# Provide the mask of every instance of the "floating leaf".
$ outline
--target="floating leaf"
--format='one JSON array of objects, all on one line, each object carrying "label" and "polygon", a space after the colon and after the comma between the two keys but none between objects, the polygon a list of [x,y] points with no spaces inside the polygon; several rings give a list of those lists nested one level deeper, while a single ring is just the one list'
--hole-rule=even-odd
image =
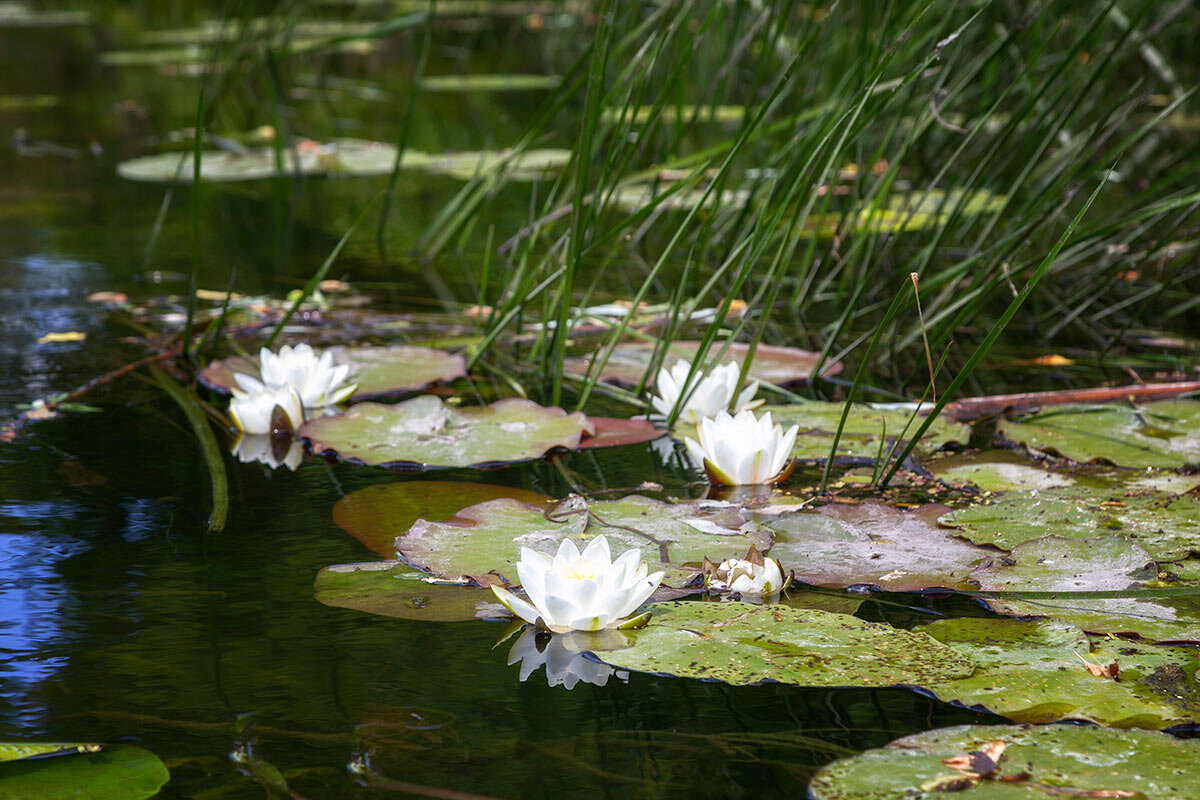
[{"label": "floating leaf", "polygon": [[321,570],[316,577],[316,600],[328,606],[341,607],[384,616],[423,621],[450,622],[507,616],[507,612],[490,590],[456,585],[432,584],[423,580],[427,575],[402,562],[391,560],[330,566]]},{"label": "floating leaf", "polygon": [[[794,405],[764,406],[756,409],[756,415],[771,412],[773,420],[786,428],[798,424],[800,428],[792,453],[794,457],[806,460],[826,459],[844,407],[843,403],[812,402]],[[838,446],[838,457],[875,458],[879,453],[881,437],[885,429],[889,445],[904,427],[911,412],[901,409],[884,409],[856,403],[847,418]],[[927,455],[951,443],[964,444],[969,440],[970,428],[964,424],[950,421],[939,416],[932,424],[914,451],[918,456]],[[695,425],[682,420],[676,425],[675,437],[681,440],[685,437],[698,438]],[[915,430],[919,423],[918,419],[909,430]]]},{"label": "floating leaf", "polygon": [[511,487],[470,482],[419,480],[372,485],[345,496],[333,506],[333,521],[376,553],[386,556],[395,555],[395,539],[406,532],[419,519],[447,520],[454,516],[459,509],[498,498],[510,498],[532,506],[547,507],[555,502],[552,498],[534,491]]},{"label": "floating leaf", "polygon": [[[466,375],[465,361],[462,356],[431,348],[404,346],[382,347],[329,347],[335,364],[346,364],[350,366],[348,381],[359,384],[351,401],[421,390],[435,383],[453,380]],[[211,389],[227,395],[235,385],[234,373],[244,373],[259,378],[258,357],[233,356],[219,361],[213,361],[199,373],[198,380]]]},{"label": "floating leaf", "polygon": [[553,89],[562,83],[562,76],[533,74],[448,74],[446,75],[424,76],[420,81],[421,90],[429,92],[476,92],[483,93]]},{"label": "floating leaf", "polygon": [[1149,493],[1128,496],[1120,491],[1078,485],[1059,489],[1004,495],[991,504],[974,506],[949,513],[941,519],[944,524],[961,528],[960,535],[977,543],[1011,549],[1025,541],[1039,538],[1048,531],[1065,538],[1088,538],[1117,533],[1142,547],[1156,560],[1180,560],[1191,552],[1200,552],[1200,499],[1184,495]]},{"label": "floating leaf", "polygon": [[313,419],[301,426],[297,434],[310,442],[314,453],[331,455],[348,462],[411,471],[448,467],[489,467],[539,458],[555,448],[577,449],[582,434],[594,430],[582,412],[568,414],[557,407],[544,407],[522,398],[508,398],[486,406],[459,408],[449,407],[437,396],[425,395],[394,405],[361,402],[341,414]]},{"label": "floating leaf", "polygon": [[774,681],[805,686],[874,687],[929,684],[969,676],[975,668],[971,660],[922,633],[903,630],[841,614],[777,605],[754,605],[738,602],[690,602],[655,603],[651,625],[633,634],[633,647],[594,655],[615,667],[650,673],[713,680],[739,685]]},{"label": "floating leaf", "polygon": [[[1065,622],[1049,620],[1022,620],[970,617],[935,621],[918,629],[972,658],[980,666],[974,675],[945,684],[927,687],[942,700],[972,707],[980,706],[1017,722],[1048,723],[1064,719],[1085,720],[1122,728],[1162,728],[1200,720],[1200,697],[1195,680],[1196,664],[1194,650],[1103,639],[1093,642],[1078,628]],[[1098,677],[1089,672],[1080,659],[1105,664],[1120,661],[1120,682]]]},{"label": "floating leaf", "polygon": [[[1158,567],[1145,550],[1118,536],[1089,539],[1070,539],[1057,536],[1049,536],[1019,544],[1008,556],[999,556],[980,565],[971,576],[984,592],[1037,592],[1046,594],[1023,598],[1018,594],[987,600],[994,611],[1012,616],[1043,616],[1067,621],[1088,632],[1137,635],[1153,641],[1200,641],[1200,595],[1164,597],[1143,590],[1157,579]],[[1115,596],[1088,596],[1091,592],[1109,593]]]},{"label": "floating leaf", "polygon": [[91,20],[87,11],[59,11],[33,10],[28,3],[10,0],[5,2],[0,2],[0,29],[9,28],[46,28],[85,25]]},{"label": "floating leaf", "polygon": [[594,433],[586,436],[580,442],[580,449],[587,449],[643,443],[660,438],[668,433],[666,429],[658,427],[646,420],[610,418],[604,417],[587,417],[595,429]]},{"label": "floating leaf", "polygon": [[925,464],[926,468],[943,481],[953,482],[968,481],[984,491],[998,492],[1040,490],[1072,485],[1076,482],[1071,476],[1053,472],[1040,465],[1031,464],[1020,455],[1004,450],[979,453],[955,454]]},{"label": "floating leaf", "polygon": [[916,511],[903,511],[881,504],[868,502],[857,505],[828,504],[813,512],[790,513],[764,523],[773,532],[774,543],[769,553],[802,582],[834,588],[868,583],[888,591],[911,591],[937,587],[960,589],[974,589],[968,581],[969,572],[991,552],[963,542],[938,526],[936,520],[943,506],[928,506]]},{"label": "floating leaf", "polygon": [[[959,726],[929,731],[898,739],[885,746],[821,767],[808,786],[809,796],[815,800],[909,800],[940,796],[922,789],[942,777],[955,774],[942,760],[982,748],[997,740],[1008,744],[999,766],[999,776],[1013,778],[1028,771],[1028,780],[1015,782],[985,780],[961,795],[972,800],[1013,800],[1017,798],[1076,797],[1143,797],[1158,800],[1187,800],[1200,796],[1200,772],[1195,769],[1196,758],[1200,758],[1200,741],[1182,740],[1154,731],[1100,729],[1092,727],[1060,726]],[[1047,791],[1038,790],[1032,783],[1046,785]]]},{"label": "floating leaf", "polygon": [[743,557],[752,545],[764,550],[770,545],[770,534],[751,523],[747,523],[737,507],[715,507],[699,502],[671,504],[639,496],[630,496],[623,499],[587,502],[576,496],[548,511],[505,498],[461,509],[456,516],[460,520],[441,523],[421,520],[395,542],[398,552],[412,564],[447,579],[469,576],[480,582],[517,582],[515,565],[524,546],[553,556],[563,538],[582,540],[604,533],[615,555],[636,546],[652,571],[665,570],[664,585],[678,587],[694,579],[705,556],[717,562],[732,557]]},{"label": "floating leaf", "polygon": [[1200,463],[1200,400],[1178,400],[1150,403],[1136,407],[1124,405],[1068,406],[1014,420],[1000,420],[997,428],[1000,434],[1033,450],[1046,451],[1080,462],[1101,460],[1128,467],[1155,467],[1174,468]]},{"label": "floating leaf", "polygon": [[12,742],[0,742],[0,762],[5,762],[31,758],[99,752],[104,746],[97,744],[73,743],[35,743],[16,741]]},{"label": "floating leaf", "polygon": [[104,745],[100,751],[50,758],[27,759],[0,764],[0,796],[8,800],[63,800],[79,798],[86,800],[138,800],[155,796],[170,778],[169,772],[157,756],[143,749],[127,745]]},{"label": "floating leaf", "polygon": [[[797,348],[766,345],[758,345],[749,374],[752,379],[779,385],[806,381],[819,360],[818,354]],[[601,372],[601,379],[623,386],[635,386],[641,379],[653,356],[654,345],[646,342],[624,342],[616,347]],[[690,360],[695,356],[700,343],[696,341],[673,341],[664,363],[669,365],[678,359]],[[582,375],[587,372],[591,356],[565,359],[564,370]],[[722,360],[741,364],[747,352],[747,344],[733,342]],[[826,377],[837,374],[842,369],[839,363],[825,365],[823,373]],[[712,363],[721,346],[710,347],[707,364]],[[653,386],[655,376],[651,375],[649,385]]]}]

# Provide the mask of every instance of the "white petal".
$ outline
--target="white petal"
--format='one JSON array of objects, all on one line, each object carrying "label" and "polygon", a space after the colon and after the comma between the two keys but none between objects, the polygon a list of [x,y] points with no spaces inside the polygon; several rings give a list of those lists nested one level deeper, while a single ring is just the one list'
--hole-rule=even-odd
[{"label": "white petal", "polygon": [[502,604],[516,616],[531,624],[536,624],[540,615],[536,608],[507,590],[493,584],[492,590]]}]

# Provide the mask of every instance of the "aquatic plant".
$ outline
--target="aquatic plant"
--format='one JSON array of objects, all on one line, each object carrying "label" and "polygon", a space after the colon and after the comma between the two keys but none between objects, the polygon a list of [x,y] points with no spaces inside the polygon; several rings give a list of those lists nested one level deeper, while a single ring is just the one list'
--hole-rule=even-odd
[{"label": "aquatic plant", "polygon": [[795,424],[785,432],[779,424],[773,422],[769,411],[758,417],[751,411],[745,410],[733,416],[722,410],[714,417],[702,419],[698,427],[699,442],[689,437],[684,440],[689,453],[698,465],[703,466],[712,482],[730,486],[780,483],[789,476],[792,466],[790,455],[800,427]]},{"label": "aquatic plant", "polygon": [[753,597],[771,597],[786,588],[787,582],[780,564],[774,559],[764,556],[752,549],[745,559],[727,559],[712,569],[706,577],[706,587],[711,591],[725,591]]},{"label": "aquatic plant", "polygon": [[296,430],[304,421],[304,407],[298,390],[289,384],[274,386],[264,384],[249,376],[237,375],[238,388],[234,389],[230,407],[230,415],[237,428],[246,434],[263,435]]},{"label": "aquatic plant", "polygon": [[731,409],[735,413],[761,405],[763,400],[753,401],[754,396],[758,389],[758,382],[754,381],[739,393],[738,388],[741,382],[741,369],[739,365],[731,362],[717,366],[694,382],[689,381],[697,368],[690,362],[680,359],[670,369],[662,368],[657,373],[657,394],[650,399],[653,409],[664,418],[669,418],[673,413],[697,425],[703,419]]},{"label": "aquatic plant", "polygon": [[[284,344],[277,354],[266,348],[260,349],[260,371],[263,384],[272,387],[290,385],[296,389],[305,408],[313,409],[336,405],[351,396],[357,388],[356,383],[346,383],[350,368],[348,364],[334,365],[332,352],[326,351],[319,357],[310,345],[303,343],[292,347]],[[244,382],[239,378],[239,384],[246,389],[253,377]]]}]

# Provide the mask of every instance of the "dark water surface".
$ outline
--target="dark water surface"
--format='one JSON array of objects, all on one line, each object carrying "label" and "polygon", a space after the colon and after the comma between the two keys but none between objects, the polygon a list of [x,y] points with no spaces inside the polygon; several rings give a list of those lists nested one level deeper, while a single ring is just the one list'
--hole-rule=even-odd
[{"label": "dark water surface", "polygon": [[[342,495],[375,483],[414,479],[309,460],[294,474],[227,459],[232,503],[226,530],[207,534],[208,473],[179,410],[144,381],[130,379],[86,398],[100,409],[34,425],[0,449],[0,739],[131,742],[156,752],[172,770],[163,797],[256,798],[265,790],[229,757],[250,742],[252,764],[274,764],[298,794],[312,798],[385,796],[403,782],[496,796],[651,796],[752,797],[800,794],[811,770],[831,759],[931,727],[990,719],[907,691],[809,690],[773,685],[744,688],[636,674],[605,686],[549,687],[540,670],[521,683],[500,623],[412,623],[323,606],[313,599],[313,578],[321,566],[376,558],[331,521],[330,509]],[[197,85],[192,79],[98,66],[97,47],[124,33],[103,28],[0,32],[0,95],[57,96],[53,109],[0,111],[0,134],[56,144],[74,154],[0,148],[0,412],[79,384],[142,354],[86,295],[99,290],[125,291],[135,299],[181,291],[190,262],[187,190],[177,191],[154,252],[144,255],[164,189],[121,182],[113,171],[118,160],[150,151],[153,137],[189,124]],[[302,284],[379,183],[309,181],[288,192],[282,216],[268,184],[205,193],[202,218],[201,286],[221,289],[236,265],[239,292],[282,292]],[[437,99],[439,112],[414,130],[414,147],[476,148],[513,142],[538,97]],[[677,489],[689,478],[646,445],[575,458],[570,465],[588,480],[611,486],[635,486],[650,473]],[[392,307],[420,307],[434,294],[421,273],[403,261],[387,265],[361,246],[334,270],[361,282],[388,281],[377,296]],[[459,185],[447,179],[403,180],[388,235],[400,244],[411,241]],[[393,136],[400,103],[325,110],[311,133],[379,136]],[[482,479],[561,494],[567,487],[552,466],[534,465],[488,473]],[[536,71],[539,58],[505,42],[482,58],[495,70]],[[859,615],[905,622],[905,611],[867,601]],[[49,331],[83,331],[88,342],[36,344]],[[401,66],[378,55],[373,64],[383,85]],[[468,269],[453,262],[437,266],[453,287]],[[366,759],[376,778],[356,777],[347,767]],[[521,198],[506,229],[525,219],[527,200]],[[458,471],[438,478],[479,481],[480,475]],[[247,108],[244,129],[268,121]],[[451,62],[457,57],[447,46],[432,57]],[[900,600],[936,610],[934,601]]]}]

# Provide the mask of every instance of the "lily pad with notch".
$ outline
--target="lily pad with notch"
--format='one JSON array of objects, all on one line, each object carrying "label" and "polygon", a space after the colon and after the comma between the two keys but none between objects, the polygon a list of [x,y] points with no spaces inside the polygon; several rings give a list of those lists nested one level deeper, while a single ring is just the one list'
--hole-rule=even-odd
[{"label": "lily pad with notch", "polygon": [[408,532],[396,540],[397,551],[408,562],[435,575],[451,580],[466,576],[480,583],[517,583],[516,564],[523,546],[553,556],[563,538],[584,541],[603,533],[609,541],[612,552],[617,555],[630,548],[639,548],[650,572],[665,571],[664,585],[679,588],[696,580],[705,556],[715,561],[744,556],[752,545],[764,551],[770,544],[769,531],[746,521],[738,507],[711,507],[698,502],[672,504],[636,495],[616,500],[587,501],[574,495],[548,510],[507,498],[490,501],[457,511],[456,519],[445,522],[417,521]]},{"label": "lily pad with notch", "polygon": [[1200,755],[1200,741],[1179,739],[1157,731],[1117,730],[1080,726],[983,726],[966,725],[921,732],[822,767],[807,787],[812,800],[903,800],[941,796],[933,787],[943,779],[959,780],[964,776],[942,762],[982,749],[999,740],[1007,746],[996,765],[995,778],[967,782],[958,794],[973,800],[1011,800],[1057,796],[1102,798],[1139,797],[1161,800],[1188,800],[1200,796],[1200,773],[1194,766]]},{"label": "lily pad with notch", "polygon": [[615,667],[635,671],[745,685],[776,682],[815,687],[874,687],[927,685],[970,676],[976,667],[971,659],[923,633],[904,630],[842,614],[777,605],[755,605],[738,602],[678,601],[651,605],[653,624],[631,634],[634,645],[625,649],[595,653],[598,659]]},{"label": "lily pad with notch", "polygon": [[539,458],[555,448],[578,449],[582,435],[595,429],[581,412],[569,414],[556,407],[545,407],[521,398],[506,398],[490,405],[460,408],[448,406],[437,396],[425,395],[394,405],[359,403],[341,414],[313,419],[302,425],[296,434],[310,442],[314,453],[335,457],[348,463],[381,466],[402,471],[420,471],[439,468],[464,467],[488,468]]},{"label": "lily pad with notch", "polygon": [[1174,400],[1151,403],[1133,407],[1127,405],[1067,406],[1012,420],[1002,420],[997,425],[998,432],[1007,439],[1033,450],[1051,452],[1078,462],[1104,461],[1127,467],[1142,468],[1150,467],[1175,468],[1200,464],[1200,400]]}]

